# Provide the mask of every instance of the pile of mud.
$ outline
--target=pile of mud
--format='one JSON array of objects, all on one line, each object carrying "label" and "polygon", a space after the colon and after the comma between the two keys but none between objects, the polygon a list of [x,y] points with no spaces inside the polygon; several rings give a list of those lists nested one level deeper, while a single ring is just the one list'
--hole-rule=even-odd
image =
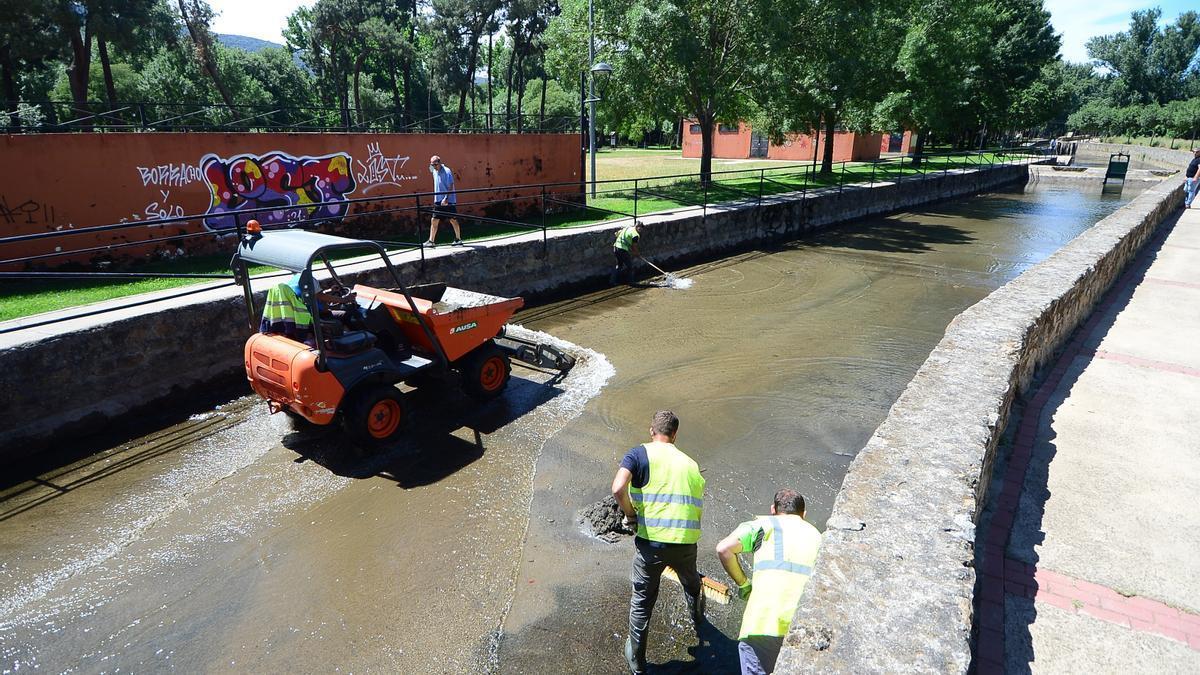
[{"label": "pile of mud", "polygon": [[618,504],[612,496],[608,496],[603,499],[588,506],[579,513],[578,520],[592,535],[606,542],[613,543],[620,541],[623,536],[633,535],[635,533],[623,525],[623,515]]}]

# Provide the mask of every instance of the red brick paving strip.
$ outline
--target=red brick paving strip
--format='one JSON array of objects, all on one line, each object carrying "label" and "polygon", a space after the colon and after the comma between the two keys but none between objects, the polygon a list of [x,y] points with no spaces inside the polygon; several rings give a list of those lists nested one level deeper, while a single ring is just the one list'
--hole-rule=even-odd
[{"label": "red brick paving strip", "polygon": [[[1034,392],[1022,416],[1006,470],[994,500],[996,506],[983,542],[978,571],[980,582],[976,671],[982,675],[1004,672],[1005,634],[1005,595],[1013,595],[1052,605],[1074,614],[1082,614],[1127,627],[1134,631],[1155,633],[1181,642],[1200,652],[1200,615],[1178,610],[1163,603],[1139,596],[1127,597],[1107,587],[1006,557],[1006,549],[1043,409],[1077,355],[1086,355],[1136,366],[1200,377],[1200,369],[1101,350],[1093,352],[1084,348],[1083,342],[1090,337],[1119,296],[1138,281],[1136,275],[1156,245],[1163,246],[1168,230],[1154,237],[1094,309],[1090,318],[1074,335],[1043,382]],[[1200,285],[1143,276],[1142,281],[1175,286],[1200,289]]]}]

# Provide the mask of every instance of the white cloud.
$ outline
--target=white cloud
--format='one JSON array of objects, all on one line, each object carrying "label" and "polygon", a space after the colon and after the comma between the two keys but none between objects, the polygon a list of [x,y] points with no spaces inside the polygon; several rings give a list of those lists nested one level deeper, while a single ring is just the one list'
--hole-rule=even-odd
[{"label": "white cloud", "polygon": [[214,18],[212,29],[217,33],[249,36],[281,44],[285,43],[282,35],[288,16],[301,6],[311,6],[316,0],[210,0],[210,4],[219,15]]},{"label": "white cloud", "polygon": [[1065,60],[1079,62],[1088,61],[1085,44],[1090,37],[1123,31],[1128,28],[1130,15],[1133,11],[1161,5],[1162,1],[1120,0],[1045,0],[1045,7],[1051,14],[1051,21],[1056,31],[1062,34],[1062,46],[1060,52]]}]

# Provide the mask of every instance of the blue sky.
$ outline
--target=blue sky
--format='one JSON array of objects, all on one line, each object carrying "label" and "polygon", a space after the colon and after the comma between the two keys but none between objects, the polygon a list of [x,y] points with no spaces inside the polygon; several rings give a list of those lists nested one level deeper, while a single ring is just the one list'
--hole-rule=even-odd
[{"label": "blue sky", "polygon": [[1079,62],[1088,60],[1084,45],[1090,37],[1123,31],[1128,27],[1130,14],[1135,10],[1151,8],[1157,6],[1163,10],[1163,18],[1169,22],[1188,9],[1195,8],[1195,4],[1179,0],[1171,0],[1140,2],[1136,0],[1045,0],[1045,6],[1050,11],[1055,30],[1062,35],[1061,53],[1066,60]]},{"label": "blue sky", "polygon": [[[1087,57],[1084,45],[1089,37],[1122,31],[1127,27],[1130,13],[1134,10],[1160,6],[1166,20],[1172,21],[1180,13],[1189,8],[1189,2],[1182,0],[1163,0],[1159,2],[1131,0],[1045,0],[1045,5],[1050,12],[1055,30],[1063,36],[1062,55],[1069,61],[1086,61]],[[281,34],[286,24],[286,18],[297,6],[313,4],[314,0],[210,0],[213,7],[220,14],[214,21],[215,32],[246,35],[278,43],[283,43]]]}]

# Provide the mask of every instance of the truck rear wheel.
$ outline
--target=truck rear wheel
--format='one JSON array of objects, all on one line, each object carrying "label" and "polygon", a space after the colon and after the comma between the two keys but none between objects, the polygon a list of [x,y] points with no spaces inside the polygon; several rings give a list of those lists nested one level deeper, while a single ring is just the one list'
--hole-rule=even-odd
[{"label": "truck rear wheel", "polygon": [[500,396],[507,384],[512,370],[509,355],[492,342],[488,342],[476,350],[465,359],[461,369],[464,390],[471,396],[480,400],[487,400]]},{"label": "truck rear wheel", "polygon": [[348,435],[358,444],[367,448],[375,448],[383,446],[396,439],[403,429],[407,420],[407,412],[402,395],[394,386],[373,383],[354,392],[347,403],[343,415],[343,425]]}]

